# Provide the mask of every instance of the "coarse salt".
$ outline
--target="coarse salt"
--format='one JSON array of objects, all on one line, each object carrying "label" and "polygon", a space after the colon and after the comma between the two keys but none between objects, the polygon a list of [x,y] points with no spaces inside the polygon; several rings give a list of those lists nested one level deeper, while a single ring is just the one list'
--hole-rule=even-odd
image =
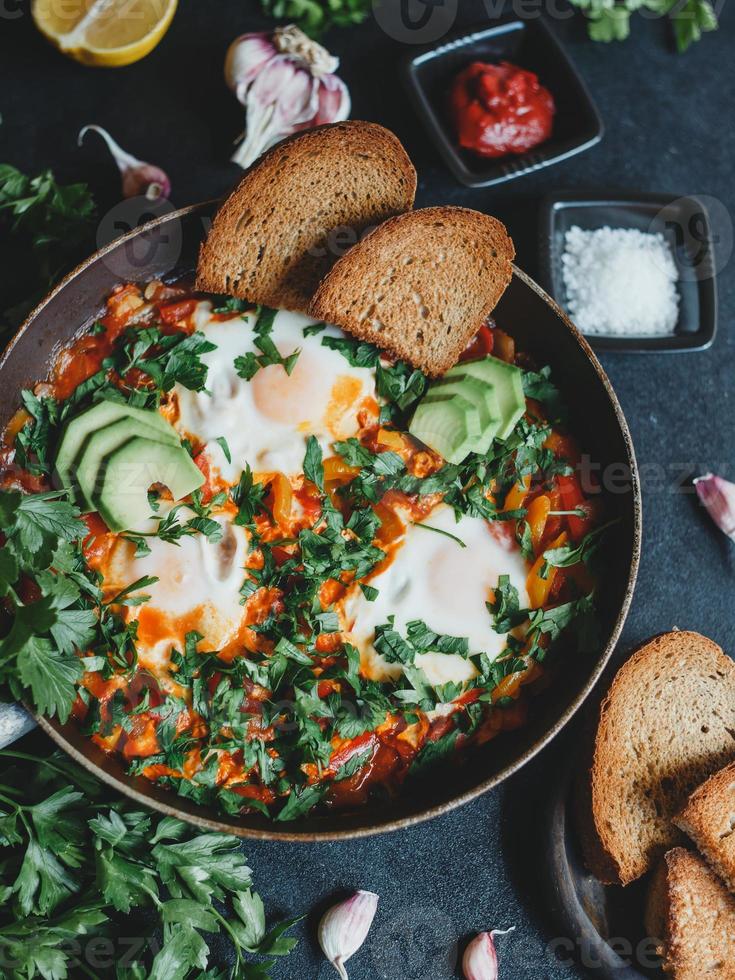
[{"label": "coarse salt", "polygon": [[566,232],[562,266],[568,312],[582,333],[593,335],[641,336],[664,336],[673,334],[678,318],[679,297],[676,285],[678,273],[670,247],[661,233],[644,233],[639,230],[604,227],[591,232],[574,226]]}]

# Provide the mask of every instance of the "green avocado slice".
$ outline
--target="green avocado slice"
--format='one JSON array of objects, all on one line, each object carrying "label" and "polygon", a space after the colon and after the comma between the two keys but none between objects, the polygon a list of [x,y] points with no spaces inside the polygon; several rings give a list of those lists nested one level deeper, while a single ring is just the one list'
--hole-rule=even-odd
[{"label": "green avocado slice", "polygon": [[103,464],[98,491],[94,499],[97,509],[110,529],[116,532],[139,529],[146,521],[150,514],[148,491],[152,484],[163,484],[168,488],[175,501],[181,500],[203,484],[204,476],[183,447],[157,442],[144,435],[137,435],[110,453]]},{"label": "green avocado slice", "polygon": [[409,427],[410,434],[436,451],[446,460],[451,463],[460,463],[466,458],[480,437],[480,419],[478,406],[459,394],[438,394],[422,400],[415,412]]},{"label": "green avocado slice", "polygon": [[480,426],[480,436],[476,444],[470,450],[481,455],[486,454],[501,427],[502,419],[497,397],[493,386],[470,374],[463,373],[457,370],[456,374],[452,371],[432,385],[426,397],[431,402],[438,396],[448,394],[456,394],[469,400],[478,407]]},{"label": "green avocado slice", "polygon": [[54,471],[54,482],[58,486],[76,490],[74,475],[76,471],[79,457],[88,439],[96,432],[106,426],[127,417],[132,418],[143,424],[155,429],[160,435],[161,441],[167,441],[176,445],[181,442],[175,429],[156,411],[135,408],[124,403],[108,400],[102,400],[66,422],[56,455]]},{"label": "green avocado slice", "polygon": [[175,446],[154,427],[142,424],[137,418],[123,417],[93,433],[86,439],[75,463],[75,478],[79,491],[80,505],[85,513],[97,509],[95,501],[99,487],[98,484],[104,464],[113,452],[136,436],[142,436],[159,446],[166,445],[181,449],[180,445]]},{"label": "green avocado slice", "polygon": [[460,362],[444,375],[444,379],[450,379],[463,375],[474,377],[492,386],[497,398],[502,421],[496,437],[504,440],[508,438],[519,420],[525,412],[526,404],[522,381],[522,371],[515,366],[490,356],[477,359]]}]

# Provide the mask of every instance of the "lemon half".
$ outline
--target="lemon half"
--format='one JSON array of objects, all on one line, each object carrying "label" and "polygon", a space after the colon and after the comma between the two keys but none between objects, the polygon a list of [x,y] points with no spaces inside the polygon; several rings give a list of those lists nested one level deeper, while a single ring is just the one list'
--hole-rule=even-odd
[{"label": "lemon half", "polygon": [[37,28],[63,53],[83,64],[106,67],[115,67],[130,64],[146,56],[160,41],[169,27],[176,9],[178,0],[32,0],[32,15]]}]

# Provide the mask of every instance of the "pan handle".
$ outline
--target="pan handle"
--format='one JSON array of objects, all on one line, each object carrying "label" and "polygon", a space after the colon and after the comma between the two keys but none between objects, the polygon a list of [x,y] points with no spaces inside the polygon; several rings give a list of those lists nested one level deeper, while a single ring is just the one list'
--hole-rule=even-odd
[{"label": "pan handle", "polygon": [[21,737],[34,728],[36,723],[27,711],[18,704],[0,702],[0,748],[7,746]]}]

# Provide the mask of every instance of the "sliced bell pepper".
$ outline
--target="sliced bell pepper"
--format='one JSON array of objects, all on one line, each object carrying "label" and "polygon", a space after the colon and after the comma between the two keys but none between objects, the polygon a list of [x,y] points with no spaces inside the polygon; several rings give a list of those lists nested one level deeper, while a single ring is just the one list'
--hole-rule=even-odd
[{"label": "sliced bell pepper", "polygon": [[531,502],[527,510],[526,521],[530,530],[534,553],[537,554],[539,550],[541,542],[543,538],[549,512],[551,508],[551,502],[549,496],[543,494],[534,498]]},{"label": "sliced bell pepper", "polygon": [[[535,609],[543,606],[547,601],[559,569],[549,566],[546,579],[542,577],[541,572],[545,563],[543,553],[535,561],[528,575],[526,585],[531,608]],[[567,532],[563,532],[550,544],[549,549],[563,546],[567,541]]]}]

